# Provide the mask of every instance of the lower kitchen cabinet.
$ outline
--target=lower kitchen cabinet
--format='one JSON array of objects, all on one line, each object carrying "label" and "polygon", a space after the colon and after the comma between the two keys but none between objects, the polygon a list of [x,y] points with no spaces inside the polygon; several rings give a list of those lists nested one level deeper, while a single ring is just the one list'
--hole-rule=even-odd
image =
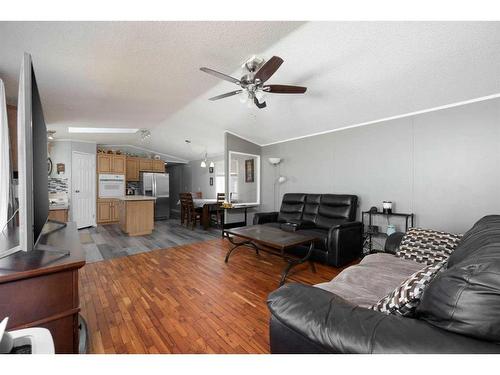
[{"label": "lower kitchen cabinet", "polygon": [[110,199],[100,199],[97,203],[97,223],[100,224],[115,223],[119,222],[119,201]]}]

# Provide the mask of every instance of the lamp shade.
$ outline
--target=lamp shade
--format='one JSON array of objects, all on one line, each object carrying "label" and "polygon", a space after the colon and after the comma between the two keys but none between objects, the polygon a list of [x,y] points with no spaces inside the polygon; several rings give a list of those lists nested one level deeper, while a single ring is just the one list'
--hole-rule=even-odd
[{"label": "lamp shade", "polygon": [[271,157],[267,160],[269,160],[270,164],[274,165],[278,165],[281,161],[281,158],[273,157]]},{"label": "lamp shade", "polygon": [[204,160],[202,160],[200,165],[201,166],[199,167],[206,168],[206,161]]}]

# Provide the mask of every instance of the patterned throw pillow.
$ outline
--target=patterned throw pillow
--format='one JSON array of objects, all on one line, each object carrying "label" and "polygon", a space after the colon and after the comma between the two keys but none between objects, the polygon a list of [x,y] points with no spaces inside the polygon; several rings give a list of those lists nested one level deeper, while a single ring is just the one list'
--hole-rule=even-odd
[{"label": "patterned throw pillow", "polygon": [[439,272],[445,269],[446,260],[426,266],[412,275],[400,285],[392,292],[369,308],[374,310],[389,314],[405,316],[412,316],[419,303],[424,290]]},{"label": "patterned throw pillow", "polygon": [[395,255],[398,257],[413,260],[417,262],[429,265],[440,261],[447,260],[461,239],[462,235],[454,234],[432,230],[417,228],[410,228],[408,232],[404,235],[399,248]]}]

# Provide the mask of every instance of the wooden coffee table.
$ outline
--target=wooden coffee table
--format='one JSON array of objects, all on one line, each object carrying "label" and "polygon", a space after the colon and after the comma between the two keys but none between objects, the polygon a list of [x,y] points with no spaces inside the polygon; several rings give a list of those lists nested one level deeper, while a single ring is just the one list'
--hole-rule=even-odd
[{"label": "wooden coffee table", "polygon": [[[293,267],[304,262],[309,261],[313,272],[316,272],[314,264],[310,259],[316,237],[303,235],[298,233],[285,231],[281,229],[264,225],[253,225],[224,230],[225,237],[234,245],[226,254],[225,261],[227,263],[232,252],[237,248],[244,246],[250,246],[256,251],[257,255],[262,251],[279,256],[286,260],[288,264],[286,265],[281,274],[280,286],[283,285],[288,274]],[[296,246],[309,244],[309,248],[307,254],[301,259],[293,258],[286,254],[286,251]],[[242,241],[236,241],[235,238],[240,238]]]}]

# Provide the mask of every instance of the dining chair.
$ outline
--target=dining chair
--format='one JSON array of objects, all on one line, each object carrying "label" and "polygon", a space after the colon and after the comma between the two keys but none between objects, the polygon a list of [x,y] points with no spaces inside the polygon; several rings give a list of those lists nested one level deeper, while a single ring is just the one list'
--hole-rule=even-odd
[{"label": "dining chair", "polygon": [[181,222],[182,224],[185,220],[188,227],[190,223],[193,230],[198,219],[201,225],[201,220],[202,208],[194,208],[193,197],[191,193],[180,193],[181,207]]},{"label": "dining chair", "polygon": [[216,224],[214,225],[218,226],[222,226],[222,207],[221,207],[225,200],[225,193],[217,193],[216,204],[214,207],[213,211],[211,213],[211,222]]}]

